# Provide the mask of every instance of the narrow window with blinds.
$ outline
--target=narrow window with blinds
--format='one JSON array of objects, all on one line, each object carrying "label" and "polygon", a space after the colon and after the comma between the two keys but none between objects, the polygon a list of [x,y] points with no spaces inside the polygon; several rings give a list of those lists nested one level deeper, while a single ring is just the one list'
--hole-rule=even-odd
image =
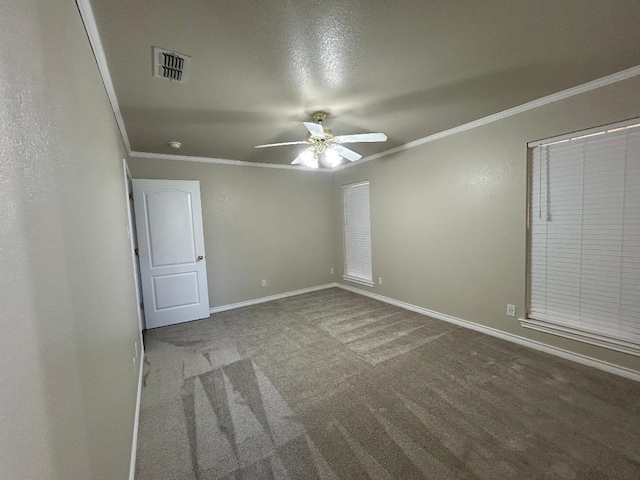
[{"label": "narrow window with blinds", "polygon": [[528,287],[529,307],[527,318],[521,321],[523,326],[640,356],[640,118],[635,120],[530,144],[529,279]]},{"label": "narrow window with blinds", "polygon": [[343,186],[344,224],[345,268],[343,279],[370,286],[374,286],[372,279],[371,235],[369,182],[365,181],[354,184]]}]

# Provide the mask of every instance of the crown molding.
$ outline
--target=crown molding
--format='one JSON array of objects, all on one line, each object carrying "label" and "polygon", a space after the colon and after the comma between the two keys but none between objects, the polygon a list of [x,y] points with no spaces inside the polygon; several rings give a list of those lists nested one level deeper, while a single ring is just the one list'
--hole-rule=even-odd
[{"label": "crown molding", "polygon": [[251,167],[268,168],[329,173],[333,170],[321,168],[316,169],[300,166],[267,163],[263,163],[208,157],[198,157],[181,155],[150,153],[152,152],[138,152],[132,150],[113,84],[92,8],[89,0],[75,0],[82,20],[109,100],[124,144],[129,157],[168,160],[185,161]]},{"label": "crown molding", "polygon": [[106,58],[91,5],[89,0],[75,0],[88,37],[98,68],[120,132],[127,153],[131,154],[131,149],[129,140],[112,81]]},{"label": "crown molding", "polygon": [[562,91],[541,98],[456,127],[424,137],[397,147],[365,157],[359,161],[337,167],[332,171],[338,171],[359,165],[383,157],[406,150],[449,136],[479,127],[488,124],[543,106],[606,86],[640,75],[640,65]]},{"label": "crown molding", "polygon": [[186,161],[193,162],[219,164],[239,166],[279,169],[301,171],[317,172],[326,173],[332,173],[332,169],[321,168],[315,169],[302,166],[298,166],[283,164],[264,163],[243,161],[208,157],[200,157],[183,155],[165,154],[132,151],[128,154],[133,158],[141,158],[163,160]]},{"label": "crown molding", "polygon": [[474,121],[415,140],[399,146],[332,169],[311,169],[306,167],[215,158],[209,157],[197,157],[132,151],[111,78],[106,58],[93,12],[89,0],[75,0],[93,51],[95,58],[127,152],[131,157],[185,161],[268,168],[300,170],[329,173],[334,172],[357,166],[370,161],[404,151],[443,138],[494,122],[555,102],[640,75],[640,65],[561,91]]}]

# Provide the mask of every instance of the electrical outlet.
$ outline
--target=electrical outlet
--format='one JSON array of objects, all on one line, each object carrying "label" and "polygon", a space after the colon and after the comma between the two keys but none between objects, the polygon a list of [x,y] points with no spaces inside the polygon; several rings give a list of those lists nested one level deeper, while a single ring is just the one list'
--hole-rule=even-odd
[{"label": "electrical outlet", "polygon": [[516,306],[512,304],[507,304],[507,315],[513,317],[517,316],[516,315]]},{"label": "electrical outlet", "polygon": [[263,287],[267,285],[267,283],[266,279],[262,279],[262,285]]},{"label": "electrical outlet", "polygon": [[330,274],[333,275],[334,273],[334,269],[332,266],[330,269]]},{"label": "electrical outlet", "polygon": [[136,342],[138,341],[134,342],[134,350],[135,358],[138,358],[138,342]]},{"label": "electrical outlet", "polygon": [[378,284],[381,285],[383,284],[382,277],[379,276],[378,279]]}]

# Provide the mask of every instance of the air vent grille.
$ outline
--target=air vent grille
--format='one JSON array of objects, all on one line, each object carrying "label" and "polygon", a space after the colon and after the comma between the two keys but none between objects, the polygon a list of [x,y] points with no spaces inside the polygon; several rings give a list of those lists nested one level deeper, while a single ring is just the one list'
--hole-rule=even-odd
[{"label": "air vent grille", "polygon": [[185,83],[187,78],[188,68],[192,57],[156,47],[153,48],[154,60],[154,77],[161,78],[180,83]]}]

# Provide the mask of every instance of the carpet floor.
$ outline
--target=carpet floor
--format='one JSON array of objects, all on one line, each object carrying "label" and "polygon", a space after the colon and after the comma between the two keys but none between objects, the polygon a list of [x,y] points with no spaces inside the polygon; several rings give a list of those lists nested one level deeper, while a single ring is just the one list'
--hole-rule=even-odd
[{"label": "carpet floor", "polygon": [[228,479],[506,479],[640,479],[640,383],[570,362],[342,290],[335,288],[216,314],[208,319],[147,331],[136,475],[137,480]]}]

